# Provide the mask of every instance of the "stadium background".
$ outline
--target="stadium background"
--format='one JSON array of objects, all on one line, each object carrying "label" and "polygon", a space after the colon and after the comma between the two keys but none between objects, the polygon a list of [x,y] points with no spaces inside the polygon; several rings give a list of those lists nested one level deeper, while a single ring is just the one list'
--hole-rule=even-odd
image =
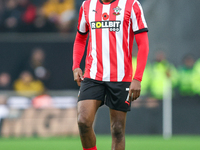
[{"label": "stadium background", "polygon": [[[74,137],[77,141],[78,129],[76,123],[76,104],[78,89],[77,85],[73,80],[73,75],[71,70],[72,64],[72,60],[73,42],[75,38],[78,10],[82,2],[81,0],[61,0],[63,6],[50,0],[31,0],[26,5],[26,0],[0,0],[0,121],[0,128],[1,144],[9,147],[7,141],[12,137],[18,137],[22,142],[28,140],[23,137],[35,137],[39,139],[42,137],[56,137],[62,141],[69,141],[73,144],[73,139],[60,137]],[[192,134],[199,138],[200,130],[200,115],[199,111],[200,101],[200,50],[199,46],[200,36],[198,29],[200,22],[199,16],[200,12],[198,8],[200,1],[194,0],[141,0],[149,30],[150,51],[148,60],[148,64],[142,85],[143,91],[141,98],[132,104],[132,111],[128,113],[126,133],[132,135],[142,134],[151,136],[147,141],[154,137],[158,143],[160,138],[152,136],[155,135],[161,136],[163,131],[162,125],[163,119],[162,101],[164,84],[162,82],[168,79],[172,82],[172,127],[173,135],[179,135],[180,139]],[[94,126],[97,135],[110,133],[109,122],[109,109],[104,106],[98,111]],[[26,87],[22,85],[23,81],[33,83],[33,86]],[[136,56],[137,46],[133,47],[133,55]],[[52,9],[55,7],[62,9],[62,12]],[[193,150],[200,146],[193,143]],[[139,140],[146,140],[144,137],[138,136]],[[24,92],[24,87],[32,90]],[[84,68],[84,62],[83,60],[80,67]],[[178,140],[183,146],[184,140]],[[172,149],[179,150],[173,144]],[[137,136],[129,139],[137,140]],[[68,150],[69,146],[63,143]],[[187,146],[191,147],[192,142]],[[16,139],[11,141],[16,143]],[[132,58],[134,63],[135,57]]]}]

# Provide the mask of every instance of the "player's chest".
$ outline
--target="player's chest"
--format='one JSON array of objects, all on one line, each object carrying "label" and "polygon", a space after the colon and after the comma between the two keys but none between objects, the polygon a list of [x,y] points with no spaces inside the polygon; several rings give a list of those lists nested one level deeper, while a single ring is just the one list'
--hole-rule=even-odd
[{"label": "player's chest", "polygon": [[111,31],[119,31],[120,29],[120,28],[124,22],[128,22],[130,18],[130,13],[126,10],[124,5],[101,5],[98,7],[91,7],[89,10],[89,12],[87,18],[88,18],[87,21],[91,29],[91,30],[98,29],[104,29],[108,28]]}]

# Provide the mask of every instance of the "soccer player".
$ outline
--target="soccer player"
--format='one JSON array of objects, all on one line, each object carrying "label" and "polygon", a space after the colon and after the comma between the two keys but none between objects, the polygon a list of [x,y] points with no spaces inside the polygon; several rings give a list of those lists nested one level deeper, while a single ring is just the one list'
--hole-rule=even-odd
[{"label": "soccer player", "polygon": [[[96,112],[100,106],[104,104],[108,106],[110,111],[110,122],[112,138],[112,150],[125,150],[125,127],[127,111],[130,111],[131,101],[135,100],[140,96],[141,82],[148,55],[149,48],[147,31],[148,31],[142,8],[140,4],[137,0],[88,0],[84,1],[80,9],[78,24],[78,31],[75,39],[73,51],[73,68],[74,79],[80,87],[80,91],[78,99],[77,109],[78,117],[78,124],[83,150],[97,150],[95,133],[92,127]],[[134,36],[138,47],[137,63],[137,67],[133,80],[132,77],[132,49]],[[81,69],[80,68],[80,64],[85,48],[88,32],[89,34],[89,38],[85,66],[84,77]]]}]

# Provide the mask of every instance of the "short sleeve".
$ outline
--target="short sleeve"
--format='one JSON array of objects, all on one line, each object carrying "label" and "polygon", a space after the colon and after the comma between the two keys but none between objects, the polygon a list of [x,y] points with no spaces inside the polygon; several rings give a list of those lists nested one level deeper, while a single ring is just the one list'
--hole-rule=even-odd
[{"label": "short sleeve", "polygon": [[88,26],[85,18],[84,5],[84,1],[81,7],[79,13],[78,25],[77,29],[78,27],[78,32],[81,34],[86,34],[88,31]]},{"label": "short sleeve", "polygon": [[131,12],[132,28],[133,32],[136,34],[143,32],[148,32],[148,29],[146,21],[144,15],[142,7],[140,3],[136,0],[134,4],[133,5]]}]

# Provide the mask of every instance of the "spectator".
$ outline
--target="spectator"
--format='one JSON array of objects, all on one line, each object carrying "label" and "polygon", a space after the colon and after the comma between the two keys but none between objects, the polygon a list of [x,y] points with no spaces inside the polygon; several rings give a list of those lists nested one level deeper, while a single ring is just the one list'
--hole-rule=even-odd
[{"label": "spectator", "polygon": [[0,32],[2,32],[3,28],[2,29],[3,23],[3,15],[4,9],[4,5],[2,0],[0,0]]},{"label": "spectator", "polygon": [[49,71],[48,70],[45,65],[45,54],[43,49],[39,48],[35,48],[32,53],[30,60],[26,65],[24,69],[24,70],[28,70],[33,76],[35,78],[41,81],[46,85],[44,86],[47,86],[50,75]]},{"label": "spectator", "polygon": [[19,78],[19,79],[16,80],[14,84],[14,89],[19,95],[31,97],[32,96],[39,95],[43,93],[44,91],[44,86],[42,82],[38,80],[35,80],[31,74],[31,73],[27,71],[23,71],[25,72],[22,72]]},{"label": "spectator", "polygon": [[190,96],[194,95],[194,91],[192,87],[193,83],[194,74],[194,70],[193,68],[195,60],[194,59],[192,55],[189,54],[187,55],[183,58],[183,62],[182,66],[179,67],[178,72],[179,75],[178,82],[179,80],[178,84],[178,88],[181,95],[186,96],[186,95]]},{"label": "spectator", "polygon": [[4,27],[2,27],[4,32],[16,32],[18,30],[19,26],[20,13],[17,8],[18,5],[16,4],[18,4],[16,0],[8,0],[6,1],[5,2],[5,8],[2,15],[2,22],[3,20],[2,26]]},{"label": "spectator", "polygon": [[70,30],[72,26],[71,24],[75,16],[74,0],[48,0],[43,6],[43,11],[46,17],[48,17],[50,21],[55,23],[61,32],[65,32]]},{"label": "spectator", "polygon": [[196,95],[197,93],[200,97],[200,83],[199,85],[200,81],[200,57],[194,64],[194,70],[193,81],[193,85],[192,86],[195,93]]},{"label": "spectator", "polygon": [[37,32],[54,32],[58,31],[55,25],[56,24],[52,24],[54,23],[50,22],[49,18],[48,20],[46,16],[45,16],[41,7],[39,7],[37,8],[36,17],[34,21],[34,31]]},{"label": "spectator", "polygon": [[4,72],[0,74],[0,90],[11,90],[11,78],[9,74],[5,72]]},{"label": "spectator", "polygon": [[163,98],[163,91],[165,84],[167,81],[167,79],[170,79],[172,82],[173,88],[177,83],[177,71],[173,64],[169,63],[167,60],[163,51],[160,51],[156,53],[156,59],[154,63],[152,64],[151,75],[150,91],[153,97],[160,100]]},{"label": "spectator", "polygon": [[28,0],[18,0],[18,9],[21,15],[20,18],[20,31],[23,32],[32,32],[33,30],[33,24],[36,17],[36,7]]}]

